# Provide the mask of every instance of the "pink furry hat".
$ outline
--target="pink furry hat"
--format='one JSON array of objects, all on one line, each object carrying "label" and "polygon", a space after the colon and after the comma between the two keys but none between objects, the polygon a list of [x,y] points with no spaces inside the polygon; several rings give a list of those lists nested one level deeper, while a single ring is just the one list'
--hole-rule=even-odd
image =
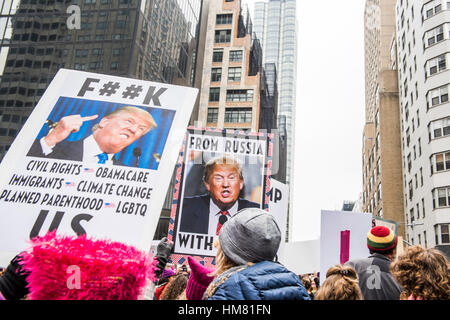
[{"label": "pink furry hat", "polygon": [[156,281],[154,274],[157,262],[153,257],[125,244],[106,240],[95,240],[84,236],[76,237],[57,235],[55,231],[42,237],[37,237],[31,240],[31,248],[23,256],[23,268],[31,273],[27,278],[29,292],[28,299],[35,300],[134,300],[138,299],[149,280]]},{"label": "pink furry hat", "polygon": [[190,274],[186,290],[186,294],[187,300],[202,300],[203,295],[211,281],[215,278],[215,277],[208,275],[215,271],[213,269],[209,269],[203,266],[193,258],[190,256],[188,256],[188,263],[191,269],[191,274]]}]

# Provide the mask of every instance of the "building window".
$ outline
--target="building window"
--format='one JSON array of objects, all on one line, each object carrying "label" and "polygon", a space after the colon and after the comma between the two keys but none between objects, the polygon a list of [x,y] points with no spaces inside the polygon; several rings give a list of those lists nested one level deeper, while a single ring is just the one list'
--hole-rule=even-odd
[{"label": "building window", "polygon": [[230,123],[250,123],[252,120],[252,108],[226,108],[225,113],[225,122]]},{"label": "building window", "polygon": [[232,19],[233,15],[231,14],[218,14],[216,17],[216,23],[217,25],[228,24],[232,24]]},{"label": "building window", "polygon": [[210,88],[209,97],[209,101],[212,102],[218,102],[220,97],[220,88]]},{"label": "building window", "polygon": [[253,101],[253,91],[254,90],[251,89],[247,90],[227,90],[226,101],[231,102],[248,102]]},{"label": "building window", "polygon": [[223,60],[223,51],[213,51],[213,57],[212,61],[215,62],[222,62]]},{"label": "building window", "polygon": [[96,30],[97,29],[103,30],[108,28],[108,26],[109,22],[107,21],[100,21],[102,22],[97,22],[96,26]]},{"label": "building window", "polygon": [[112,62],[110,66],[110,69],[113,70],[118,70],[119,68],[119,62]]},{"label": "building window", "polygon": [[427,107],[430,108],[435,106],[441,104],[448,102],[448,83],[447,85],[434,89],[430,90],[427,94]]},{"label": "building window", "polygon": [[218,121],[218,108],[208,108],[207,121],[209,123],[217,123]]},{"label": "building window", "polygon": [[429,136],[430,140],[450,135],[450,117],[445,118],[437,120],[430,123],[429,128]]},{"label": "building window", "polygon": [[442,7],[441,0],[434,0],[427,3],[423,6],[422,19],[425,20],[430,18],[438,13],[442,11]]},{"label": "building window", "polygon": [[444,29],[448,29],[448,26],[450,26],[450,24],[443,24],[439,26],[426,32],[424,36],[424,48],[427,48],[433,45],[442,41],[446,38],[444,34]]},{"label": "building window", "polygon": [[421,199],[422,205],[422,218],[425,218],[425,205],[424,198]]},{"label": "building window", "polygon": [[408,172],[410,172],[412,168],[411,153],[409,153],[407,157],[407,162]]},{"label": "building window", "polygon": [[424,182],[423,177],[423,170],[424,169],[420,168],[420,177],[421,185],[422,187]]},{"label": "building window", "polygon": [[115,28],[122,29],[124,29],[128,27],[128,21],[126,20],[117,20],[115,23]]},{"label": "building window", "polygon": [[91,54],[94,56],[98,56],[103,55],[104,51],[102,48],[94,48],[93,50],[92,48]]},{"label": "building window", "polygon": [[86,69],[86,65],[84,64],[79,63],[75,63],[74,65],[74,69],[77,70],[84,70]]},{"label": "building window", "polygon": [[231,30],[216,30],[215,33],[215,43],[226,43],[231,41]]},{"label": "building window", "polygon": [[91,70],[102,69],[103,65],[104,64],[100,61],[96,61],[98,62],[91,62],[89,63],[89,67]]},{"label": "building window", "polygon": [[211,73],[211,82],[217,82],[221,81],[222,69],[223,68],[212,68]]},{"label": "building window", "polygon": [[75,51],[75,57],[86,57],[88,56],[89,50],[82,49],[78,49],[76,50]]},{"label": "building window", "polygon": [[435,58],[428,60],[426,64],[426,77],[428,77],[440,72],[445,71],[447,68],[447,60],[449,56],[449,53],[447,53],[439,56]]},{"label": "building window", "polygon": [[449,224],[438,224],[436,225],[435,226],[435,233],[436,245],[441,244],[445,244],[450,243],[449,230]]},{"label": "building window", "polygon": [[229,82],[236,81],[240,81],[241,79],[241,67],[230,67],[228,71],[228,80]]},{"label": "building window", "polygon": [[441,153],[435,154],[430,158],[431,162],[431,170],[432,174],[435,173],[443,171],[450,170],[450,151],[449,151]]},{"label": "building window", "polygon": [[234,51],[230,51],[229,61],[232,62],[241,62],[242,60],[243,55],[243,51],[241,50],[232,50]]},{"label": "building window", "polygon": [[409,192],[409,200],[412,200],[413,194],[413,187],[412,180],[410,180],[408,184]]},{"label": "building window", "polygon": [[432,190],[433,206],[434,209],[439,208],[446,207],[450,206],[450,187],[440,187],[442,188],[437,188]]}]

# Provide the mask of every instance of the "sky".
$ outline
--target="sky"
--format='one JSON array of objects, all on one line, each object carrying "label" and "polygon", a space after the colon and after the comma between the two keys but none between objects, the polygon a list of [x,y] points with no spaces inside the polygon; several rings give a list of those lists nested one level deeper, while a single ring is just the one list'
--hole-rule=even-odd
[{"label": "sky", "polygon": [[[364,113],[364,0],[341,1],[331,0],[297,0],[297,11],[298,38],[296,127],[293,194],[293,211],[292,241],[302,241],[320,238],[320,210],[341,210],[344,200],[356,201],[362,191],[362,135],[365,118]],[[242,4],[248,4],[252,16],[254,0],[242,0]]]}]

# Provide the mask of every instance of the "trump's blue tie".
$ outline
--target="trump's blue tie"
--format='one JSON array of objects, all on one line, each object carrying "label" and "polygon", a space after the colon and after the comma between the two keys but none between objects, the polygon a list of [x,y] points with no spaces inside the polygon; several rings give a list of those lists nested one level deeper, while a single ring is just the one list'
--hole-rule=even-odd
[{"label": "trump's blue tie", "polygon": [[101,153],[97,155],[98,159],[99,159],[98,163],[101,164],[105,164],[106,162],[107,159],[108,161],[108,155],[105,153]]}]

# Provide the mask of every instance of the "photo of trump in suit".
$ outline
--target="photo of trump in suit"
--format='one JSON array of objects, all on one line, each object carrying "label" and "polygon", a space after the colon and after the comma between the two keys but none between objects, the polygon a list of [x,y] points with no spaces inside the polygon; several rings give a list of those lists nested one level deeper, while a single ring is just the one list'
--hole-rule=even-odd
[{"label": "photo of trump in suit", "polygon": [[93,163],[122,165],[122,163],[116,159],[115,155],[153,129],[156,128],[157,125],[150,113],[140,108],[129,106],[124,106],[106,115],[96,124],[92,128],[92,134],[82,140],[70,141],[66,140],[70,134],[79,131],[84,122],[91,121],[97,119],[99,115],[83,116],[76,114],[63,117],[56,123],[51,126],[51,129],[47,135],[39,140],[35,140],[27,155],[31,156],[67,160],[82,161],[88,163]]},{"label": "photo of trump in suit", "polygon": [[[187,197],[183,198],[183,202],[179,227],[180,232],[207,234],[213,234],[218,235],[220,229],[226,221],[242,209],[251,207],[260,208],[261,206],[257,203],[240,198],[240,194],[244,187],[244,180],[241,165],[237,160],[229,156],[221,156],[208,161],[205,165],[203,177],[203,182],[208,193],[202,195]],[[190,187],[186,185],[185,188]]]}]

